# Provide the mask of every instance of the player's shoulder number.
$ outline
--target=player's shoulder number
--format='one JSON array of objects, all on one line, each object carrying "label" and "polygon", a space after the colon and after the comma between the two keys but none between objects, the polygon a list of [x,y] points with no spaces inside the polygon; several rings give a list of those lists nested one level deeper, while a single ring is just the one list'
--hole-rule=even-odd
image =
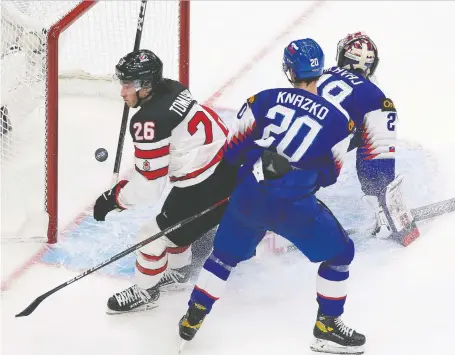
[{"label": "player's shoulder number", "polygon": [[[227,137],[228,129],[217,113],[207,106],[201,106],[201,109],[194,112],[188,121],[186,128],[187,132],[192,136],[196,134],[199,130],[203,130],[205,137],[204,144],[207,145],[213,142],[214,129],[221,129]],[[156,125],[155,121],[145,121],[143,122],[139,121],[133,123],[133,128],[135,141],[151,141],[155,139]]]}]

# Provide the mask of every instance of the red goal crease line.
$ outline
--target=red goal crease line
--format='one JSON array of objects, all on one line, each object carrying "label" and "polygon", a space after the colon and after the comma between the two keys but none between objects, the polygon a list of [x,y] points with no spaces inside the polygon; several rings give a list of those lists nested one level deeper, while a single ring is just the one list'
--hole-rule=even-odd
[{"label": "red goal crease line", "polygon": [[[288,35],[296,28],[301,25],[313,15],[320,8],[326,3],[326,0],[319,0],[314,2],[301,13],[297,17],[294,21],[289,24],[285,29],[273,38],[256,54],[228,80],[222,85],[205,101],[204,105],[212,107],[217,100],[223,95],[225,90],[234,85],[251,70],[253,69],[254,65],[260,61],[276,47],[277,43]],[[23,264],[16,269],[2,281],[0,289],[3,292],[11,288],[12,284],[26,272],[32,265],[39,263],[41,258],[50,248],[48,245],[45,245],[33,255]],[[63,230],[58,233],[60,237],[69,231],[77,227],[81,222],[89,213],[88,211],[92,208],[93,204],[91,204],[70,223]]]}]

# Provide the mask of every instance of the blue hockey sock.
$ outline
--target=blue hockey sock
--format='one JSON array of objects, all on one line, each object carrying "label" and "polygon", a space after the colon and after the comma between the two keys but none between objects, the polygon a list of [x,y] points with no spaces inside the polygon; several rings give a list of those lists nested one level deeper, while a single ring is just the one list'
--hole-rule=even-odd
[{"label": "blue hockey sock", "polygon": [[323,314],[329,316],[339,316],[343,313],[347,295],[347,284],[349,276],[349,266],[354,257],[355,251],[353,242],[349,239],[347,246],[342,254],[332,260],[321,263],[318,272],[316,289],[317,287],[317,301],[319,305],[319,311]]},{"label": "blue hockey sock", "polygon": [[319,267],[317,279],[317,301],[319,305],[319,309],[322,314],[329,316],[340,316],[343,312],[347,294],[347,280],[349,277],[349,265],[334,265],[324,262]]},{"label": "blue hockey sock", "polygon": [[226,282],[231,272],[235,265],[230,265],[216,256],[215,250],[209,257],[204,264],[190,298],[189,306],[197,302],[207,308],[207,313],[209,313],[214,303],[221,297],[226,285]]}]

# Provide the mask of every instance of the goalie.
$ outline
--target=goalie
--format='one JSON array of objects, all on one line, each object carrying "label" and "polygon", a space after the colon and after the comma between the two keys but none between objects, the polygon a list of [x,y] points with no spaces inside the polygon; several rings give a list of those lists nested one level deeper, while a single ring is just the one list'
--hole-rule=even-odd
[{"label": "goalie", "polygon": [[401,197],[401,188],[402,177],[395,180],[395,155],[397,112],[393,101],[385,96],[383,92],[370,80],[374,74],[379,62],[378,50],[376,44],[363,31],[348,35],[338,43],[336,59],[338,65],[325,70],[318,83],[318,94],[333,104],[345,115],[346,119],[364,123],[360,127],[356,127],[354,136],[350,143],[349,152],[357,147],[356,158],[357,173],[364,195],[364,199],[374,212],[376,221],[373,233],[377,238],[387,238],[392,235],[402,243],[406,245],[419,234],[409,211],[403,203]]}]

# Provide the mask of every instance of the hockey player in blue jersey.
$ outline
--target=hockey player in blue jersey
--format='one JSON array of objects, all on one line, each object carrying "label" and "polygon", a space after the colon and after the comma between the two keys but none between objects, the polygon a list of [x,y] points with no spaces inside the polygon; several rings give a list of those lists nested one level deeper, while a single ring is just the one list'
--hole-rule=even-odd
[{"label": "hockey player in blue jersey", "polygon": [[317,95],[317,81],[323,73],[324,55],[319,45],[311,38],[291,42],[284,50],[283,69],[293,87],[265,90],[249,98],[240,110],[225,153],[225,158],[230,164],[242,165],[238,184],[232,195],[215,237],[213,252],[206,261],[191,295],[188,311],[179,324],[179,334],[184,341],[192,340],[205,318],[221,295],[230,274],[237,264],[250,258],[267,231],[272,231],[291,241],[311,262],[320,263],[316,285],[318,310],[313,333],[315,338],[311,348],[316,351],[335,353],[362,353],[366,337],[345,325],[340,317],[343,313],[347,293],[346,289],[349,276],[349,268],[355,253],[353,242],[330,210],[314,196],[321,187],[330,186],[336,182],[342,162],[355,128],[355,123],[328,101]]},{"label": "hockey player in blue jersey", "polygon": [[[395,156],[397,113],[395,106],[391,99],[386,97],[383,93],[370,79],[373,75],[379,63],[378,49],[375,43],[363,32],[349,34],[338,43],[336,59],[337,65],[326,70],[318,82],[318,93],[334,105],[344,114],[347,119],[352,119],[356,124],[356,131],[348,150],[357,148],[356,157],[357,174],[364,194],[364,199],[374,212],[376,225],[373,232],[376,237],[383,238],[389,237],[392,232],[397,232],[385,202],[385,194],[387,186],[395,179]],[[404,241],[410,231],[406,229],[400,237]]]}]

